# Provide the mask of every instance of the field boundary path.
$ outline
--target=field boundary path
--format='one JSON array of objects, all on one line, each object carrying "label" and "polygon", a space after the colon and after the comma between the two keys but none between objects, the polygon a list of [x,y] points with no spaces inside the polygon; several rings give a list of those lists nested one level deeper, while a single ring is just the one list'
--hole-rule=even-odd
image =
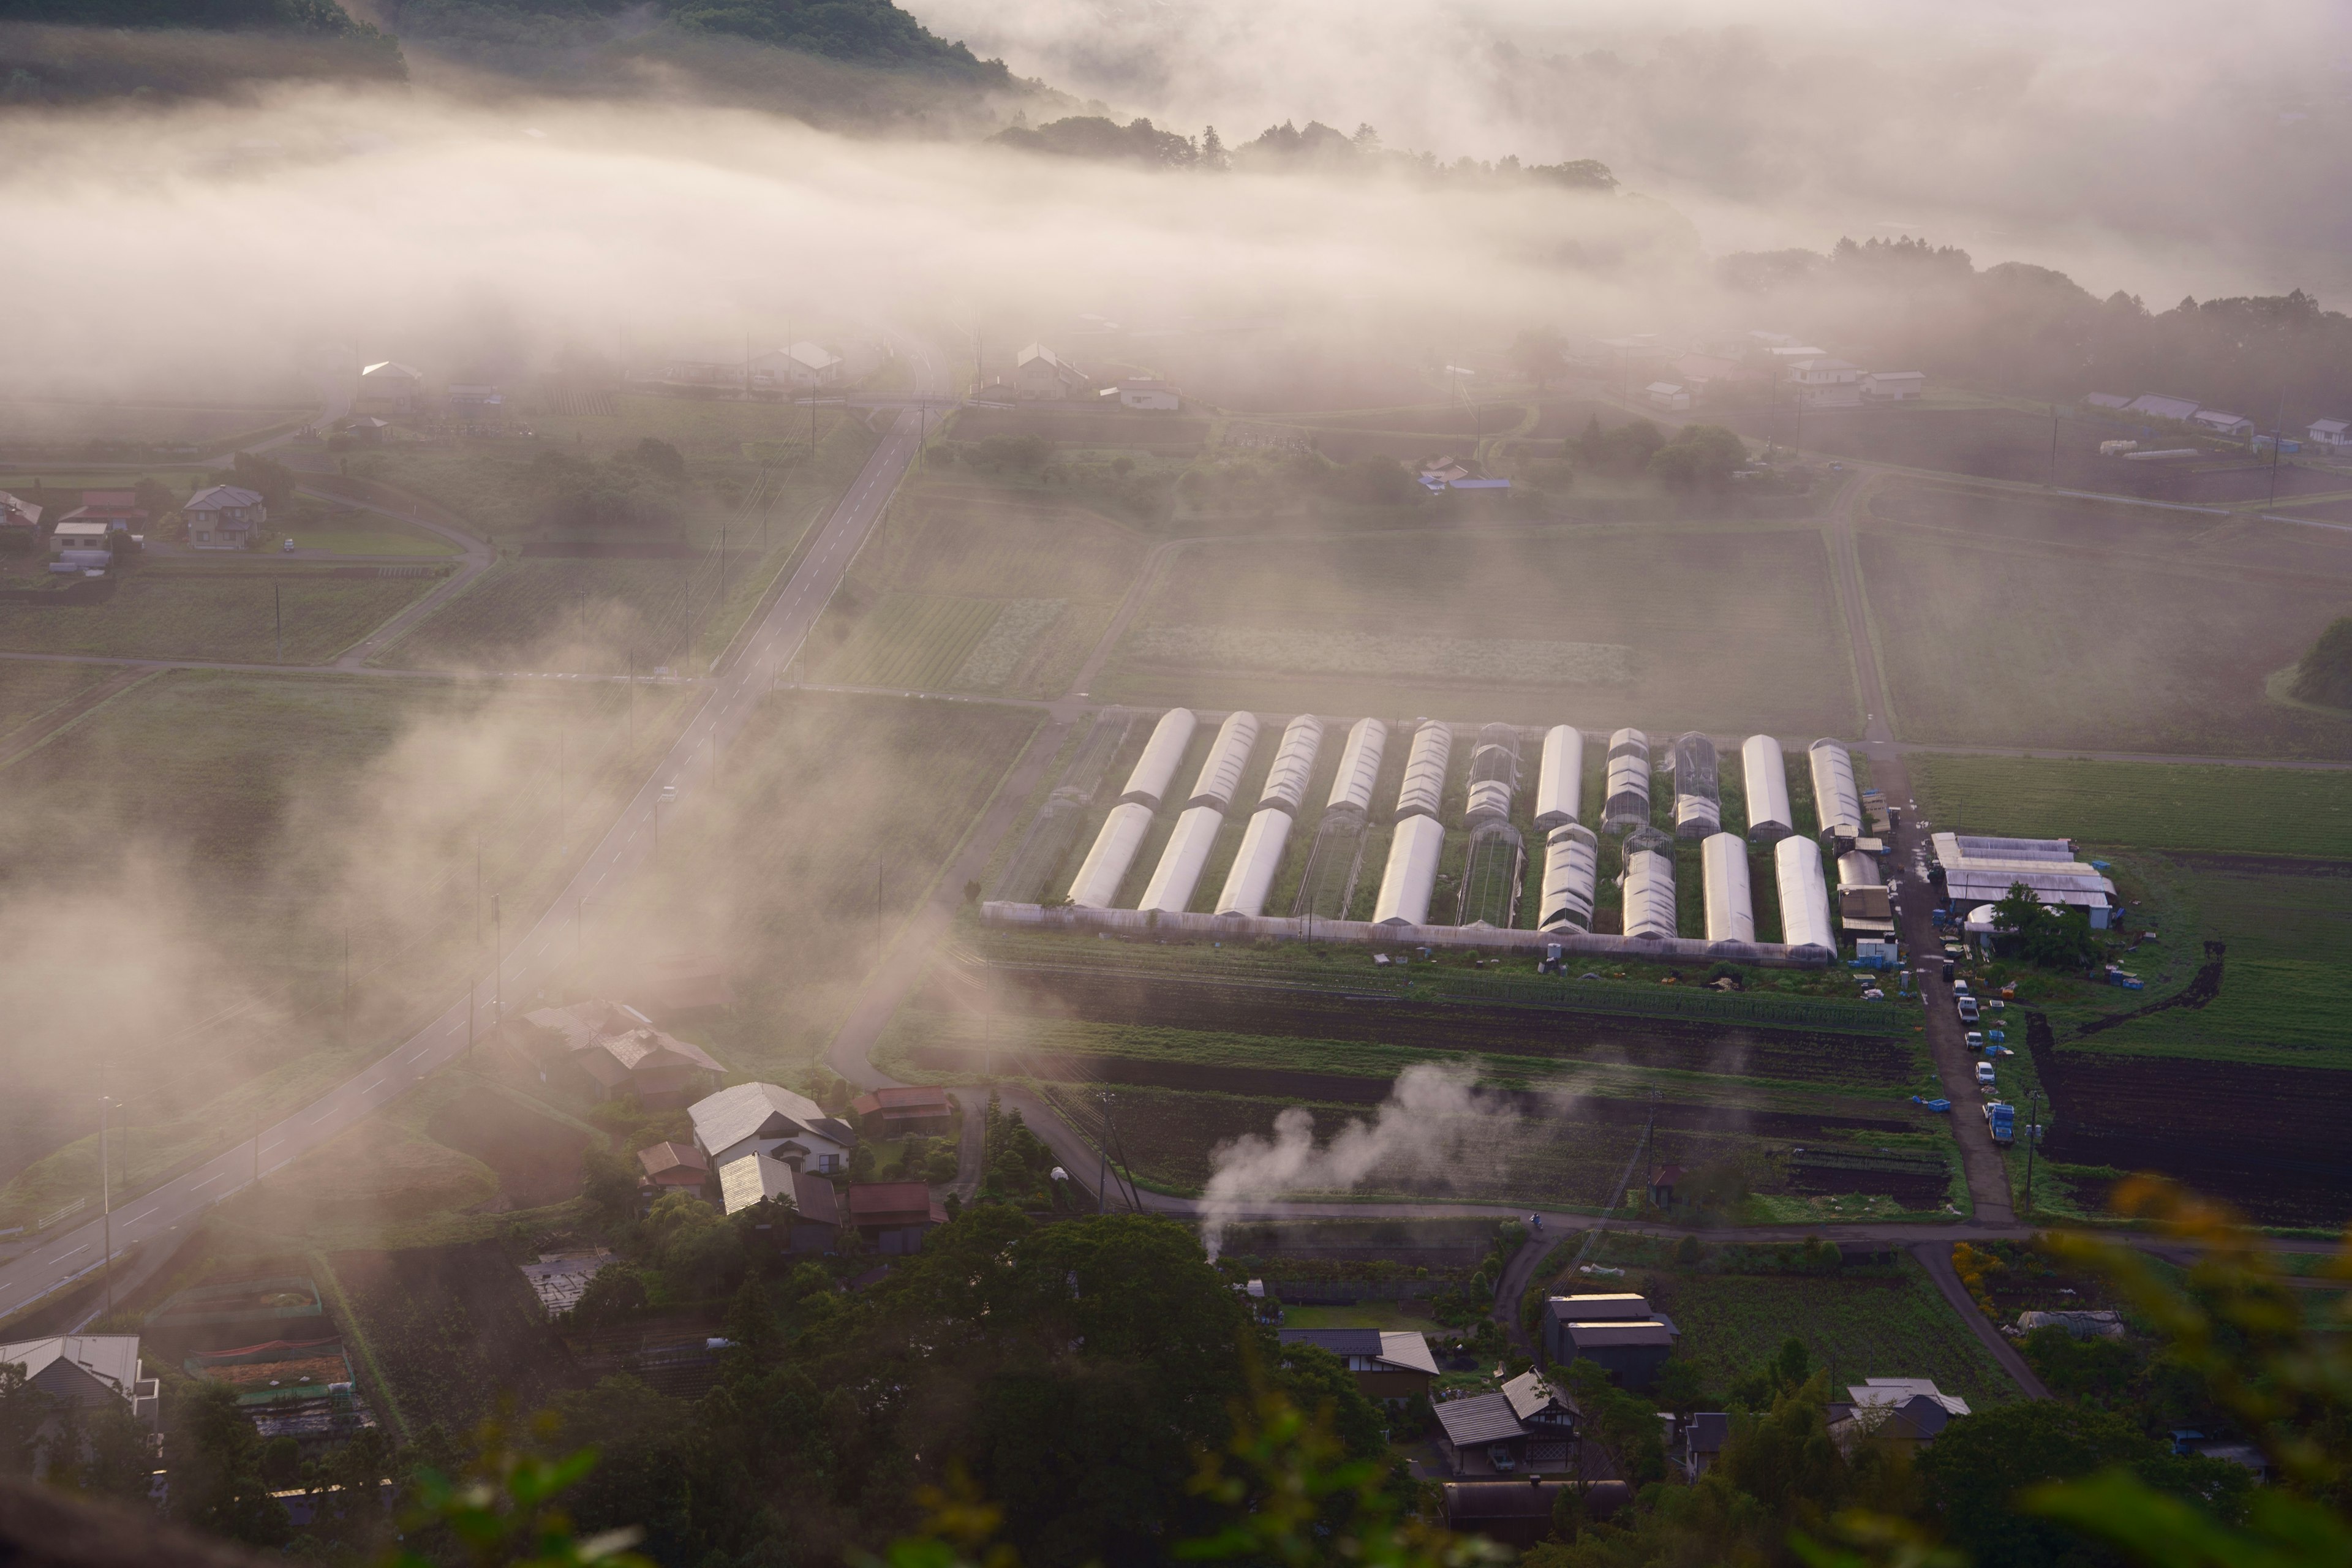
[{"label": "field boundary path", "polygon": [[375,652],[387,648],[477,579],[496,562],[495,549],[488,542],[465,530],[457,515],[426,498],[376,481],[299,470],[303,475],[298,489],[320,499],[355,504],[416,527],[457,545],[463,552],[455,572],[341,654],[331,668],[360,670]]},{"label": "field boundary path", "polygon": [[131,668],[99,682],[31,719],[0,739],[0,769],[5,769],[37,750],[115,697],[153,677],[161,671]]},{"label": "field boundary path", "polygon": [[[529,1007],[544,978],[572,953],[572,905],[656,858],[662,809],[691,809],[724,744],[748,720],[776,669],[799,647],[877,521],[917,452],[922,415],[912,408],[900,413],[818,530],[816,542],[737,660],[719,679],[700,684],[705,700],[685,717],[672,746],[548,906],[517,932],[490,971],[435,1019],[310,1104],[166,1182],[120,1201],[109,1245],[101,1219],[48,1237],[0,1267],[0,1318],[11,1314],[103,1268],[110,1257],[136,1242],[156,1240],[395,1100],[422,1079],[467,1052],[478,1027],[495,1027],[502,1005]],[[917,348],[918,363],[927,380],[940,375],[926,352]]]}]

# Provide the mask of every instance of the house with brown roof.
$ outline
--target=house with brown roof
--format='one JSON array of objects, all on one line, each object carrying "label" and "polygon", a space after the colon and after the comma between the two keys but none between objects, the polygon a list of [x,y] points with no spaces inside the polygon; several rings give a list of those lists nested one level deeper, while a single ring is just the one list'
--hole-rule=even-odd
[{"label": "house with brown roof", "polygon": [[647,1185],[659,1192],[675,1190],[698,1194],[707,1183],[711,1171],[706,1155],[692,1144],[663,1141],[637,1152],[644,1175],[641,1185]]},{"label": "house with brown roof", "polygon": [[847,1191],[848,1223],[854,1225],[867,1243],[885,1254],[909,1253],[919,1249],[929,1228],[947,1222],[944,1208],[931,1198],[928,1184],[919,1182],[852,1183]]},{"label": "house with brown roof", "polygon": [[856,1098],[851,1104],[863,1133],[869,1138],[890,1138],[911,1134],[938,1135],[952,1131],[954,1108],[945,1090],[931,1087],[884,1088]]},{"label": "house with brown roof", "polygon": [[578,1075],[598,1099],[634,1093],[642,1104],[658,1106],[684,1104],[700,1095],[725,1069],[701,1048],[660,1031],[642,1014],[625,1005],[595,999],[564,1007],[541,1009],[526,1015],[526,1021],[545,1032],[539,1042],[541,1059]]}]

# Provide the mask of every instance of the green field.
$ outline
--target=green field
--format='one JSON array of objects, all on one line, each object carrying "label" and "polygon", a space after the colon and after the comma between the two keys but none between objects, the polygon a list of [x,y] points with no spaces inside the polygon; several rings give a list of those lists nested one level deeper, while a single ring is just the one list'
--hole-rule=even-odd
[{"label": "green field", "polygon": [[[698,645],[718,611],[718,569],[710,560],[688,557],[673,561],[533,559],[502,560],[397,641],[372,655],[372,663],[436,668],[572,668],[593,674],[625,674],[632,666],[642,676],[657,667],[688,665],[689,615]],[[758,569],[747,562],[732,567],[740,579]],[[765,569],[771,577],[782,557],[771,557]]]},{"label": "green field", "polygon": [[1817,1367],[1828,1367],[1833,1390],[1873,1377],[1927,1377],[1980,1408],[2019,1398],[2017,1388],[1916,1262],[1905,1256],[1893,1278],[1795,1278],[1653,1273],[1644,1286],[1654,1305],[1671,1315],[1681,1332],[1681,1352],[1700,1363],[1708,1389],[1718,1392],[1758,1370],[1792,1336],[1805,1342]]},{"label": "green field", "polygon": [[[0,826],[10,957],[0,964],[0,1006],[58,1047],[26,1058],[0,1104],[0,1172],[11,1173],[83,1132],[81,1118],[61,1119],[59,1096],[81,1094],[89,1054],[103,1049],[121,1084],[132,1184],[266,1116],[279,1116],[459,994],[490,894],[502,894],[509,921],[540,906],[621,798],[646,777],[679,699],[676,688],[639,690],[635,748],[629,746],[625,689],[604,684],[534,682],[488,689],[435,681],[173,670],[130,688],[0,773],[16,807]],[[95,1183],[94,1133],[0,1193],[0,1210],[38,1212]],[[345,1023],[343,970],[347,932],[352,990]]]},{"label": "green field", "polygon": [[939,689],[950,687],[1003,608],[996,600],[895,594],[886,595],[857,621],[848,639],[822,665],[819,679],[830,683],[918,689]]},{"label": "green field", "polygon": [[1915,742],[2210,754],[2352,756],[2352,722],[2266,700],[2265,679],[2300,658],[2321,629],[2352,601],[2352,542],[2302,530],[2106,508],[2055,506],[1906,485],[1887,487],[1875,497],[1856,542],[1899,738]]},{"label": "green field", "polygon": [[438,556],[462,553],[460,549],[440,535],[401,524],[394,520],[365,513],[363,522],[354,527],[298,529],[290,535],[299,549],[323,550],[348,555],[377,555]]},{"label": "green field", "polygon": [[2070,837],[2089,845],[2188,849],[2273,856],[2352,858],[2352,772],[1920,754],[1908,761],[1915,794],[1923,812],[1939,826],[1961,823],[1969,830],[2024,837]]},{"label": "green field", "polygon": [[124,575],[111,599],[90,604],[34,606],[0,604],[0,650],[144,658],[186,658],[268,663],[277,658],[276,620],[282,607],[286,664],[326,663],[362,640],[406,605],[438,584],[435,578],[332,578],[295,569],[279,575],[208,577],[151,569]]},{"label": "green field", "polygon": [[0,743],[15,731],[100,682],[121,672],[104,666],[42,661],[0,660]]},{"label": "green field", "polygon": [[1107,672],[1104,694],[1126,700],[1364,713],[1426,712],[1454,719],[1678,729],[1830,733],[1853,727],[1852,681],[1821,533],[1810,527],[1692,525],[1364,534],[1318,541],[1257,537],[1190,544],[1168,563]]}]

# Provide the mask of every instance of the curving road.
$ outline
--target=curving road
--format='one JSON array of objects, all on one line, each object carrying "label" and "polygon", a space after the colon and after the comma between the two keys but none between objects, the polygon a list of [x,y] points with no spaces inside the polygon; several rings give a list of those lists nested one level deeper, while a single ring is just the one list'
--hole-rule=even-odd
[{"label": "curving road", "polygon": [[[472,1032],[493,1026],[502,998],[512,1012],[530,1005],[541,984],[573,953],[574,909],[651,859],[658,839],[657,812],[693,810],[698,786],[708,777],[717,754],[749,719],[757,700],[810,632],[919,451],[927,416],[919,407],[904,408],[827,518],[801,563],[747,634],[739,636],[725,669],[703,686],[704,700],[664,758],[548,909],[509,939],[497,969],[419,1031],[314,1102],[192,1170],[119,1205],[111,1223],[111,1252],[163,1237],[217,1203],[354,1125],[467,1049]],[[105,1224],[93,1220],[34,1245],[0,1268],[0,1316],[12,1312],[100,1269],[109,1255]],[[919,387],[944,395],[947,377],[926,349],[911,345]],[[675,786],[674,803],[661,801],[664,790]]]}]

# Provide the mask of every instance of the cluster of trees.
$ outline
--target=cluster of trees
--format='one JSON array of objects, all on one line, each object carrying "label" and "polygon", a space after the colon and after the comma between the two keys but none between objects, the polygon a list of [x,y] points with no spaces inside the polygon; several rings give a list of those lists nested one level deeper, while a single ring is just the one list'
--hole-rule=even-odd
[{"label": "cluster of trees", "polygon": [[1738,436],[1724,426],[1703,424],[1686,426],[1670,437],[1652,421],[1642,417],[1612,428],[1603,428],[1596,414],[1591,417],[1584,431],[1563,443],[1563,457],[1585,470],[1613,476],[1648,475],[1675,489],[1717,489],[1728,483],[1733,470],[1747,462],[1747,451]]},{"label": "cluster of trees", "polygon": [[121,28],[189,28],[213,30],[268,30],[336,37],[382,37],[373,26],[354,20],[335,0],[11,0],[5,13],[10,20]]},{"label": "cluster of trees", "polygon": [[2299,700],[2332,707],[2352,708],[2352,616],[2334,620],[2316,640],[2313,648],[2301,661],[2292,692]]},{"label": "cluster of trees", "polygon": [[865,64],[940,71],[1009,84],[1011,77],[1003,60],[979,60],[962,41],[945,41],[888,0],[671,0],[669,15],[684,29],[748,39],[763,44]]},{"label": "cluster of trees", "polygon": [[990,140],[1024,151],[1105,161],[1136,163],[1150,167],[1221,171],[1234,168],[1270,173],[1400,174],[1426,182],[1497,185],[1535,185],[1605,195],[1617,191],[1620,183],[1605,164],[1594,160],[1575,160],[1549,165],[1525,164],[1514,154],[1494,162],[1461,157],[1449,163],[1426,152],[1390,151],[1372,126],[1361,123],[1352,135],[1313,120],[1302,130],[1291,121],[1269,127],[1250,142],[1230,150],[1213,125],[1197,139],[1159,128],[1142,117],[1123,125],[1107,117],[1077,115],[1033,127],[1019,122]]},{"label": "cluster of trees", "polygon": [[2080,971],[2097,962],[2102,952],[2084,910],[2045,905],[2032,889],[2020,882],[1994,905],[1995,947],[2000,955],[2039,966]]},{"label": "cluster of trees", "polygon": [[2265,426],[2284,405],[2286,426],[2352,409],[2352,319],[2298,289],[2284,296],[2184,300],[2169,310],[2152,310],[2138,298],[2118,290],[2100,300],[2061,272],[2021,262],[1977,269],[1966,251],[1908,238],[1859,243],[1843,238],[1826,255],[1800,250],[1734,254],[1717,262],[1717,279],[1765,307],[1770,318],[1817,340],[1853,346],[1848,355],[2069,402],[2095,390],[2128,395],[2160,391],[2232,409]]},{"label": "cluster of trees", "polygon": [[666,531],[677,528],[685,512],[687,484],[686,458],[672,444],[647,436],[634,447],[599,461],[552,448],[541,451],[527,467],[530,511],[534,525],[551,530],[580,531]]}]

